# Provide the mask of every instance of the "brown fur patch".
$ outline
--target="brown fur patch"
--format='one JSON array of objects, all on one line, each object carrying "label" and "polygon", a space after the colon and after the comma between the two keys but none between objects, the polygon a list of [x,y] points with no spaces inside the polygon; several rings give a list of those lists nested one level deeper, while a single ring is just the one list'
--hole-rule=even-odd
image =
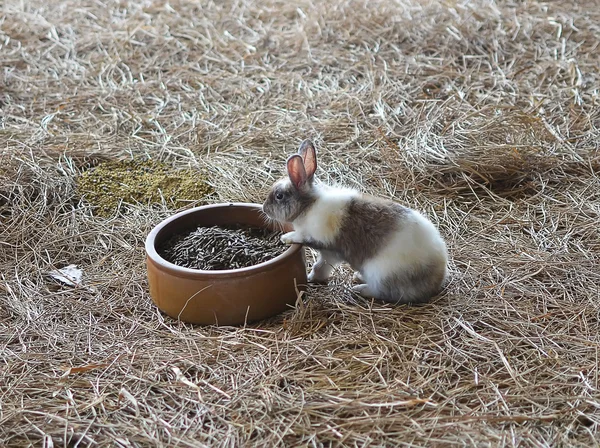
[{"label": "brown fur patch", "polygon": [[346,261],[355,269],[360,269],[365,261],[375,256],[387,242],[389,238],[402,224],[403,219],[409,212],[408,208],[396,203],[366,196],[360,196],[349,201],[345,214],[331,216],[327,221],[327,226],[333,229],[339,229],[338,235],[332,244],[324,245],[318,242],[307,241],[307,245],[316,249],[325,249],[333,251],[338,254],[340,258]]}]

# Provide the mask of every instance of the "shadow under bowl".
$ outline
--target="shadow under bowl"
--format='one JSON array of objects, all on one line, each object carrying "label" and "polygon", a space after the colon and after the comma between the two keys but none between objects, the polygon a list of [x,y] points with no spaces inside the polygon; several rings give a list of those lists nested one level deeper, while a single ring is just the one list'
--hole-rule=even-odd
[{"label": "shadow under bowl", "polygon": [[238,325],[267,318],[279,314],[295,304],[299,291],[305,290],[307,279],[304,248],[298,244],[293,244],[277,257],[253,266],[229,270],[199,270],[182,267],[169,262],[161,257],[157,251],[165,241],[174,235],[193,230],[200,226],[246,225],[276,230],[264,223],[260,205],[244,203],[229,203],[203,206],[181,212],[161,222],[148,235],[145,243],[148,278],[151,298],[158,308],[171,317],[185,322],[204,325]]}]

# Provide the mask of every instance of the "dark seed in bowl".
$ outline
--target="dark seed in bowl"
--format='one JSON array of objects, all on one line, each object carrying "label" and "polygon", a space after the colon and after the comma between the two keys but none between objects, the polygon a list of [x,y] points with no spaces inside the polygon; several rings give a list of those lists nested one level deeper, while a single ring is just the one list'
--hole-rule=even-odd
[{"label": "dark seed in bowl", "polygon": [[286,247],[280,240],[281,233],[257,227],[225,226],[213,226],[211,227],[199,227],[191,231],[174,235],[163,243],[157,251],[162,258],[176,265],[188,268],[206,270],[220,270],[237,269],[252,266],[269,260],[276,257],[285,251]]}]

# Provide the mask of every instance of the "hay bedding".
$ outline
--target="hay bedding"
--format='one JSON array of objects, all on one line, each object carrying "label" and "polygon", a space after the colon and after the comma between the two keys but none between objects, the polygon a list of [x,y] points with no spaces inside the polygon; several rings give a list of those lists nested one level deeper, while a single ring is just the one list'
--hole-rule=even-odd
[{"label": "hay bedding", "polygon": [[[599,215],[598,144],[600,140],[598,2],[425,2],[421,1],[237,2],[32,1],[4,3],[0,25],[1,89],[0,162],[0,445],[13,446],[331,446],[446,446],[451,444],[489,446],[589,446],[597,443],[599,424]],[[182,168],[201,168],[216,191],[214,201],[261,201],[291,151],[308,135],[321,142],[322,177],[417,206],[433,218],[447,239],[452,256],[452,283],[431,305],[396,307],[357,300],[349,294],[350,272],[342,267],[328,286],[311,288],[294,309],[269,321],[238,328],[201,328],[180,324],[158,313],[148,298],[142,241],[152,226],[173,212],[165,204],[134,204],[106,218],[96,216],[76,189],[76,178],[91,160],[148,157]],[[44,274],[71,263],[83,269],[83,284],[76,288],[56,284]]]}]

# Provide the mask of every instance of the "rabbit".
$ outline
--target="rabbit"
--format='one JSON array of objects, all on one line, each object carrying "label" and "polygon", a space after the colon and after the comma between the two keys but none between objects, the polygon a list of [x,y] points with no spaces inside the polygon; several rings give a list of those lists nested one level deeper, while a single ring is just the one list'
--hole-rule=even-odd
[{"label": "rabbit", "polygon": [[323,184],[316,180],[317,158],[314,144],[308,139],[300,145],[298,153],[287,158],[287,177],[282,178],[273,185],[262,207],[264,214],[273,221],[292,224],[294,230],[280,236],[285,244],[299,243],[320,251],[308,277],[308,282],[327,282],[335,266],[342,262],[348,263],[355,271],[354,280],[360,281],[352,289],[361,296],[391,303],[424,303],[440,292],[448,276],[448,257],[446,245],[436,227],[421,213],[392,201],[365,195],[354,189]]}]

